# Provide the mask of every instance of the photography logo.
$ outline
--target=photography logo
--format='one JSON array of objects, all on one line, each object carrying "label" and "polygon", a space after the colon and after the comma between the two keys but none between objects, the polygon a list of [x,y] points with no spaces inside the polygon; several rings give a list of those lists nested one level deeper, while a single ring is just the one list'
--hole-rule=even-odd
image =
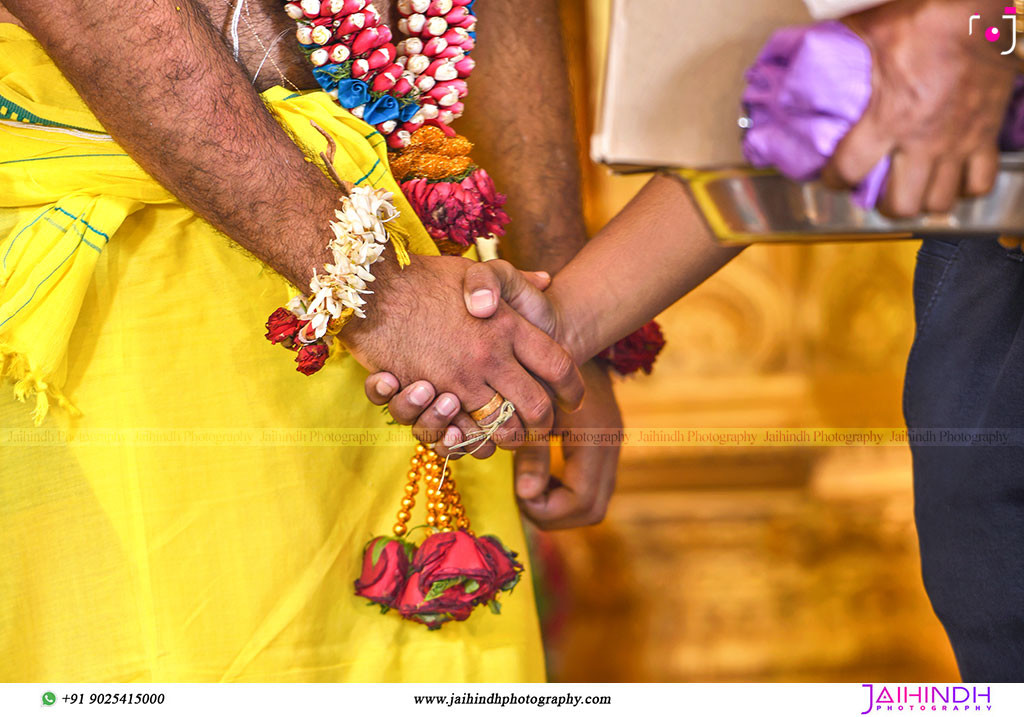
[{"label": "photography logo", "polygon": [[922,685],[913,687],[901,685],[870,684],[862,684],[867,703],[867,708],[859,713],[863,715],[908,712],[936,712],[961,714],[967,712],[984,714],[992,711],[991,687],[975,685],[967,686],[960,685],[934,686]]},{"label": "photography logo", "polygon": [[[1008,20],[1008,34],[1010,38],[1010,48],[1000,53],[1002,55],[1007,55],[1013,53],[1016,48],[1016,30],[1017,12],[1014,6],[1008,6],[1004,8],[1003,20]],[[998,42],[1003,35],[1003,32],[995,26],[990,26],[985,32],[985,39],[989,42]],[[974,26],[975,20],[981,20],[982,16],[977,13],[970,15],[969,22],[969,35],[973,36]]]}]

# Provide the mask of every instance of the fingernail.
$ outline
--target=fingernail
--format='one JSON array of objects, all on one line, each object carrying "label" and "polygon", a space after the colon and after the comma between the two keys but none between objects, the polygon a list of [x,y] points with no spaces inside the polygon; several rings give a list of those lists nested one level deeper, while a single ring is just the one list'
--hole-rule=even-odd
[{"label": "fingernail", "polygon": [[461,432],[459,429],[453,426],[449,426],[443,438],[443,442],[446,447],[450,448],[459,443],[462,437]]},{"label": "fingernail", "polygon": [[453,414],[457,409],[459,404],[453,397],[445,395],[440,398],[437,403],[437,408],[440,413],[446,416]]},{"label": "fingernail", "polygon": [[416,406],[425,406],[430,399],[431,393],[427,387],[422,385],[417,385],[410,393],[409,399],[412,404]]},{"label": "fingernail", "polygon": [[544,271],[538,271],[534,272],[534,274],[539,277],[546,280],[546,279],[550,279],[550,275],[548,272]]},{"label": "fingernail", "polygon": [[382,396],[389,396],[394,392],[396,387],[389,381],[384,378],[380,378],[376,384],[376,391]]},{"label": "fingernail", "polygon": [[470,300],[471,308],[476,311],[481,311],[486,310],[492,307],[494,303],[493,293],[489,290],[485,289],[481,289],[471,293]]}]

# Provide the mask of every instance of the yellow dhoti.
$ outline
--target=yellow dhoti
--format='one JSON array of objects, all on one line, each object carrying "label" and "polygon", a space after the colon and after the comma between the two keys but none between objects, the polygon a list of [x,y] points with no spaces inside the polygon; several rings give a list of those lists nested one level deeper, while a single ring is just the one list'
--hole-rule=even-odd
[{"label": "yellow dhoti", "polygon": [[[387,417],[361,395],[365,371],[351,359],[333,359],[312,378],[298,374],[291,354],[263,339],[265,317],[294,293],[285,281],[217,233],[150,178],[109,137],[31,37],[12,25],[0,25],[0,337],[4,375],[27,403],[16,401],[8,384],[0,395],[0,681],[518,681],[544,678],[539,635],[530,580],[523,580],[499,617],[481,609],[469,619],[434,632],[369,606],[352,592],[364,543],[393,525],[413,443],[345,446],[354,429],[387,429]],[[393,190],[413,253],[437,253],[388,171],[384,138],[320,93],[293,95],[277,87],[264,97],[299,140],[320,151],[324,141],[308,124],[312,118],[338,140],[337,169],[343,178]],[[525,547],[511,486],[509,458],[503,454],[485,462],[461,461],[455,472],[476,530],[498,535],[521,554]]]}]

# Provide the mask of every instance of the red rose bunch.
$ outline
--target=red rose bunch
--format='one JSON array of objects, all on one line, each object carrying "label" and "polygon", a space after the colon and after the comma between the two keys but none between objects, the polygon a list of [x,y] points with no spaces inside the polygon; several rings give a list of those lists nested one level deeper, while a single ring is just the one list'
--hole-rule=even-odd
[{"label": "red rose bunch", "polygon": [[382,606],[382,611],[395,607],[402,617],[425,625],[430,629],[439,629],[445,622],[466,620],[477,606],[487,604],[496,613],[500,612],[500,604],[496,598],[499,592],[513,590],[519,579],[524,566],[516,560],[516,554],[508,550],[493,536],[475,537],[463,530],[433,533],[417,548],[399,538],[376,538],[368,544],[364,552],[362,574],[355,584],[356,593]]},{"label": "red rose bunch", "polygon": [[273,344],[281,343],[290,348],[301,327],[301,322],[294,314],[284,308],[277,308],[270,316],[266,324],[267,332],[264,336]]},{"label": "red rose bunch", "polygon": [[650,321],[638,330],[614,344],[600,353],[597,358],[601,359],[609,363],[616,372],[624,376],[642,370],[646,374],[650,374],[657,356],[666,343],[659,326],[656,321]]},{"label": "red rose bunch", "polygon": [[311,375],[321,369],[329,355],[329,349],[324,343],[315,343],[311,344],[303,345],[298,351],[296,356],[297,370],[306,375]]},{"label": "red rose bunch", "polygon": [[324,365],[330,353],[329,347],[322,342],[317,342],[308,344],[304,343],[303,329],[307,329],[310,322],[300,319],[286,308],[278,308],[269,317],[266,324],[267,332],[264,336],[273,344],[280,344],[285,347],[296,352],[297,371],[306,375],[310,375],[320,370]]},{"label": "red rose bunch", "polygon": [[403,182],[401,188],[430,235],[436,240],[449,240],[466,247],[471,246],[476,238],[493,234],[499,236],[504,235],[504,227],[510,219],[502,208],[507,198],[496,191],[492,179],[483,169],[477,169],[460,182],[450,181],[432,182],[422,177]]}]

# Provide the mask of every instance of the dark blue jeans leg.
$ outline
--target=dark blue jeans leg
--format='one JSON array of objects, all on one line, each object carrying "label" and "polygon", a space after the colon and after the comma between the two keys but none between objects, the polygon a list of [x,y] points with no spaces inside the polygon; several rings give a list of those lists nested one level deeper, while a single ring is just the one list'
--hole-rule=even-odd
[{"label": "dark blue jeans leg", "polygon": [[[915,508],[925,588],[952,643],[964,681],[1024,681],[1024,440],[1024,256],[1018,250],[1006,251],[992,239],[925,240],[919,253],[914,285],[917,331],[908,363],[903,409],[911,435],[914,472]],[[972,445],[947,445],[957,432],[969,432],[980,439]],[[990,431],[1004,432],[1010,437],[1004,441]]]}]

